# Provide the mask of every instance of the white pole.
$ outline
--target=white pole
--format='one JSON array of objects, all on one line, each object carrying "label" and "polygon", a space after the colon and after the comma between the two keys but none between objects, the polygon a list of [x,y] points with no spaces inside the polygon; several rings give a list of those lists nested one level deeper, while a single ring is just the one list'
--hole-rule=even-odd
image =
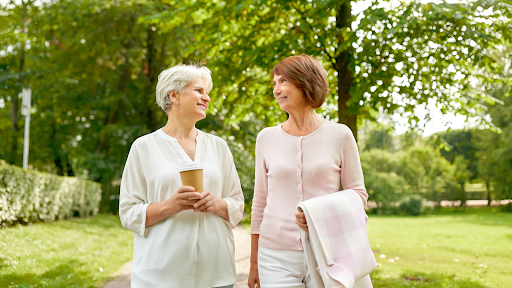
[{"label": "white pole", "polygon": [[28,164],[29,146],[30,125],[30,121],[31,99],[31,89],[29,88],[23,88],[22,93],[22,113],[25,117],[25,124],[24,139],[23,162],[23,169],[27,169]]}]

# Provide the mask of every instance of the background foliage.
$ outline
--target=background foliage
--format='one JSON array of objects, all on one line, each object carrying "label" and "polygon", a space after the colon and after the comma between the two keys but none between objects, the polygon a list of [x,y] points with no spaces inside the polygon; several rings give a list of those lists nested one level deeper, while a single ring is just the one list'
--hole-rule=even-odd
[{"label": "background foliage", "polygon": [[4,160],[0,160],[0,225],[5,226],[20,223],[26,224],[41,221],[46,222],[78,216],[82,217],[94,215],[98,212],[99,204],[101,196],[101,189],[100,184],[92,181],[79,179],[74,177],[62,177],[46,173],[24,170],[18,167],[6,164]]},{"label": "background foliage", "polygon": [[[436,202],[466,181],[483,181],[486,185],[489,199],[510,198],[511,147],[510,114],[510,45],[511,1],[480,0],[457,3],[425,3],[417,1],[366,1],[366,9],[353,10],[360,2],[324,0],[294,1],[273,0],[239,1],[168,0],[162,1],[127,0],[58,0],[41,2],[26,0],[1,2],[0,11],[0,159],[21,166],[24,120],[21,116],[18,94],[24,86],[33,90],[31,130],[30,166],[40,171],[92,180],[102,184],[101,212],[117,212],[119,181],[130,145],[138,137],[165,125],[165,114],[155,105],[154,92],[158,74],[165,68],[179,63],[202,62],[213,71],[214,88],[208,118],[198,123],[199,128],[227,139],[233,153],[247,201],[252,198],[255,135],[263,128],[285,120],[287,116],[273,101],[270,77],[271,68],[283,58],[303,53],[313,55],[322,61],[328,73],[330,89],[327,103],[318,110],[326,118],[347,124],[358,138],[362,150],[370,153],[362,159],[392,159],[389,170],[375,170],[371,163],[364,163],[368,187],[382,195],[382,201],[398,201],[401,193],[417,193]],[[413,127],[422,127],[417,107],[427,107],[430,102],[442,111],[480,117],[482,126],[461,134],[451,131],[437,135],[432,144],[413,131],[400,136],[392,135],[392,126],[366,124],[385,114],[401,115]],[[371,148],[387,150],[391,154],[371,152]],[[377,187],[377,181],[386,181],[385,188]],[[465,142],[460,149],[450,143]],[[397,169],[401,165],[408,165],[409,171]],[[456,138],[471,133],[471,138]],[[462,152],[469,144],[472,151]],[[459,198],[467,194],[461,189]]]}]

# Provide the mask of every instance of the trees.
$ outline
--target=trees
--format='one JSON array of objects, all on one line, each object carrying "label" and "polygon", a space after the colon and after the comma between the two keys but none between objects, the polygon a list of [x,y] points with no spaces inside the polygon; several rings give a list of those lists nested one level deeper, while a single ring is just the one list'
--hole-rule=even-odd
[{"label": "trees", "polygon": [[[118,194],[116,181],[120,176],[131,142],[137,137],[154,130],[165,123],[165,115],[155,103],[153,92],[158,74],[165,66],[187,61],[187,55],[181,51],[190,39],[185,29],[163,29],[148,22],[144,22],[139,18],[167,9],[167,4],[142,1],[98,1],[94,0],[70,1],[65,0],[33,6],[29,30],[30,48],[26,52],[25,74],[24,85],[30,85],[33,91],[32,143],[30,164],[38,169],[62,175],[76,175],[103,183],[103,209],[117,211],[117,203],[109,204]],[[2,45],[2,83],[1,87],[5,108],[0,111],[3,120],[8,114],[7,109],[13,109],[12,115],[19,113],[14,96],[18,88],[16,60],[24,49],[10,38]],[[20,134],[9,131],[2,125],[0,144],[3,148],[20,141]],[[7,19],[9,31],[19,29],[20,25],[14,16],[19,15],[20,7],[13,5],[9,11],[12,19]],[[18,148],[12,152],[1,150],[1,157],[5,159],[22,151]],[[11,33],[19,37],[19,33]],[[13,163],[21,163],[15,159]]]},{"label": "trees", "polygon": [[[510,17],[508,8],[495,1],[479,1],[468,4],[421,4],[410,1],[391,8],[386,2],[372,3],[366,11],[352,16],[349,1],[316,0],[306,1],[261,0],[251,1],[141,1],[62,0],[42,3],[24,0],[20,6],[15,1],[3,7],[0,16],[1,45],[0,57],[0,157],[21,165],[21,134],[14,127],[21,126],[17,96],[22,86],[30,86],[33,91],[32,139],[30,164],[38,169],[58,174],[85,177],[102,183],[104,207],[114,210],[119,178],[131,143],[135,138],[156,129],[165,122],[165,115],[154,103],[153,91],[158,73],[165,67],[180,63],[205,61],[213,72],[214,87],[209,116],[197,125],[208,132],[215,131],[226,139],[234,152],[244,188],[250,194],[252,187],[252,162],[255,134],[264,127],[285,120],[287,116],[275,104],[271,95],[270,69],[285,56],[302,53],[312,54],[322,60],[328,72],[331,91],[326,104],[319,110],[324,116],[347,123],[357,135],[357,123],[362,119],[373,119],[378,111],[401,114],[415,122],[414,107],[430,100],[442,106],[443,111],[453,110],[476,116],[490,99],[485,93],[473,93],[468,79],[478,79],[487,86],[492,78],[487,71],[500,70],[494,64],[500,60],[487,53],[510,32],[503,28]],[[382,134],[381,145],[390,146],[388,135]],[[491,26],[482,20],[496,20]]]},{"label": "trees", "polygon": [[233,122],[243,121],[249,107],[259,117],[265,117],[270,125],[286,118],[284,114],[273,106],[270,90],[269,73],[273,65],[286,56],[303,53],[314,55],[323,61],[328,72],[331,89],[326,105],[321,109],[325,115],[348,125],[357,137],[357,119],[374,117],[376,111],[401,114],[413,124],[417,124],[418,118],[414,113],[415,107],[431,101],[441,108],[442,112],[454,112],[472,116],[482,114],[484,105],[492,100],[484,93],[474,93],[470,83],[474,78],[486,83],[496,80],[481,71],[488,70],[497,70],[496,60],[487,53],[509,35],[510,5],[500,1],[474,1],[464,4],[401,2],[397,5],[387,2],[372,2],[366,10],[356,15],[351,15],[351,1],[318,0],[310,1],[259,0],[255,1],[199,1],[189,7],[191,11],[202,10],[210,17],[198,27],[197,46],[214,70],[222,100],[216,103],[217,107],[227,108],[233,115],[226,120]]}]

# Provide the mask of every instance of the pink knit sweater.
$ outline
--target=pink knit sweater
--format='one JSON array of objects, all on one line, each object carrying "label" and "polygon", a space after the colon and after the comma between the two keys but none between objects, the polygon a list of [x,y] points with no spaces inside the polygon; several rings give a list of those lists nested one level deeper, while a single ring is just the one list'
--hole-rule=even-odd
[{"label": "pink knit sweater", "polygon": [[266,248],[280,250],[302,250],[299,228],[295,221],[295,215],[297,204],[301,201],[337,192],[344,189],[351,189],[358,193],[366,204],[368,196],[366,192],[357,146],[351,130],[347,126],[328,121],[324,121],[320,127],[309,135],[297,137],[287,134],[280,125],[264,129],[257,135],[256,148],[255,185],[252,211],[251,234],[259,234],[259,245]]}]

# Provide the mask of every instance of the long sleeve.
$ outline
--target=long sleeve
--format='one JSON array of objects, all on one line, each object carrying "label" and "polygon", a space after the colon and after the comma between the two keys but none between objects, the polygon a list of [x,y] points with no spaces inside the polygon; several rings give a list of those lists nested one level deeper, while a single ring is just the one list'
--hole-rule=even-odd
[{"label": "long sleeve", "polygon": [[[221,287],[235,282],[236,275],[234,259],[234,241],[232,228],[241,220],[243,209],[243,196],[233,159],[226,142],[219,137],[197,130],[195,157],[191,159],[176,139],[160,130],[138,138],[133,144],[128,157],[121,182],[120,215],[122,226],[134,232],[134,246],[131,287],[161,287],[164,282],[166,287]],[[212,212],[195,212],[191,209],[185,209],[162,220],[145,229],[147,207],[152,203],[158,203],[171,198],[182,185],[179,167],[191,163],[200,164],[203,168],[203,187],[216,197],[224,199],[227,205],[229,221]]]},{"label": "long sleeve", "polygon": [[119,214],[123,227],[132,231],[141,236],[145,237],[147,233],[147,229],[145,227],[147,206],[149,205],[147,197],[147,187],[145,178],[142,169],[138,153],[134,143],[131,147],[123,173],[120,189],[120,195]]},{"label": "long sleeve", "polygon": [[354,137],[351,131],[346,125],[325,121],[316,131],[304,136],[295,136],[287,134],[280,125],[263,129],[258,135],[256,142],[255,177],[255,184],[252,208],[251,234],[259,234],[259,245],[266,248],[281,250],[302,250],[299,229],[295,221],[295,215],[298,203],[313,198],[339,192],[341,183],[344,190],[350,190],[360,196],[361,204],[365,204],[368,197],[365,187],[362,170],[357,147]]},{"label": "long sleeve", "polygon": [[257,138],[256,142],[255,151],[255,183],[253,200],[252,204],[251,221],[251,234],[260,234],[260,226],[263,219],[263,212],[267,203],[268,187],[267,170],[265,166],[265,160],[263,154],[264,149],[263,146],[262,139],[264,131],[261,131]]},{"label": "long sleeve", "polygon": [[364,179],[358,150],[356,142],[354,137],[350,129],[346,126],[344,126],[348,131],[344,135],[343,144],[343,150],[341,156],[341,168],[340,172],[341,176],[341,182],[344,190],[350,189],[354,191],[360,196],[363,201],[363,205],[366,205],[368,197],[364,183]]},{"label": "long sleeve", "polygon": [[225,201],[226,201],[228,210],[230,228],[234,228],[241,220],[243,215],[244,205],[244,198],[241,187],[240,181],[233,159],[232,155],[226,143],[225,146],[226,152],[225,161],[223,167],[224,182],[222,196]]}]

